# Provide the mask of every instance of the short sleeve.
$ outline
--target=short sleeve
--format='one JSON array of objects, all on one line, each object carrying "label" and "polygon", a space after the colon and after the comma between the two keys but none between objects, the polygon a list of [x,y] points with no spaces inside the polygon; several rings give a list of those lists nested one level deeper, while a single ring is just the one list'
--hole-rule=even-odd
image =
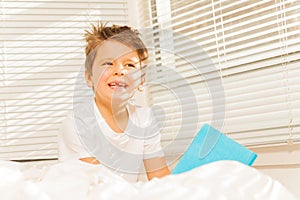
[{"label": "short sleeve", "polygon": [[87,157],[92,157],[80,142],[79,137],[76,131],[74,124],[74,117],[73,119],[71,112],[62,123],[58,136],[59,158],[60,162],[61,161],[72,159],[77,159]]}]

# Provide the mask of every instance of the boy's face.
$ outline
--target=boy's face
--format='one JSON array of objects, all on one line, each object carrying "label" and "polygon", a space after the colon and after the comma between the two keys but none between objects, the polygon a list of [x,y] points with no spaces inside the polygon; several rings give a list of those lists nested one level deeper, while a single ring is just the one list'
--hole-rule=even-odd
[{"label": "boy's face", "polygon": [[140,61],[137,52],[129,47],[119,42],[111,40],[106,40],[99,45],[96,50],[97,51],[95,57],[92,68],[92,76],[86,70],[86,81],[88,86],[94,88],[96,102],[104,103],[108,103],[112,104],[126,101],[132,97],[137,88],[141,82],[141,78]]}]

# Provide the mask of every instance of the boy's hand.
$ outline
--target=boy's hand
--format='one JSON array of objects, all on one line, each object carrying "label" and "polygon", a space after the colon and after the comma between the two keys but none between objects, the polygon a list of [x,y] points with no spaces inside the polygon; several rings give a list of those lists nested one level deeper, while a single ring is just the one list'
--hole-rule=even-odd
[{"label": "boy's hand", "polygon": [[100,162],[94,157],[87,157],[83,158],[78,159],[84,162],[86,162],[92,164],[100,164]]}]

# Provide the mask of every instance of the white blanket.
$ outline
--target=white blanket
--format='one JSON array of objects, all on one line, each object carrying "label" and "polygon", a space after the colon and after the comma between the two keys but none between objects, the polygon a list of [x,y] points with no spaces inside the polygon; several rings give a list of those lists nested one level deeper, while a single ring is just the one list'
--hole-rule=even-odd
[{"label": "white blanket", "polygon": [[255,169],[233,161],[221,161],[209,164],[179,175],[170,175],[161,179],[154,179],[148,182],[129,183],[124,180],[110,171],[102,165],[92,165],[77,161],[67,162],[44,166],[44,167],[5,161],[0,161],[0,198],[4,200],[65,200],[69,199],[76,200],[112,199],[133,200],[174,199],[186,200],[190,199],[213,200],[251,200],[255,199],[264,200],[292,200],[296,199],[277,181],[262,173]]}]

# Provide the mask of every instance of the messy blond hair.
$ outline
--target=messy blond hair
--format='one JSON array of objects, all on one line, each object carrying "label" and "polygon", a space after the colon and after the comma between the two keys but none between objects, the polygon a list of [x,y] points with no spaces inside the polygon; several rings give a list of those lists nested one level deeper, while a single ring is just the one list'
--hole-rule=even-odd
[{"label": "messy blond hair", "polygon": [[117,41],[131,48],[136,51],[138,55],[141,62],[147,60],[148,56],[148,52],[145,46],[140,37],[140,33],[136,30],[128,26],[121,26],[117,25],[107,26],[101,23],[96,25],[92,24],[90,30],[85,30],[85,35],[86,45],[85,49],[86,57],[86,68],[91,75],[92,69],[92,65],[96,52],[96,47],[104,41],[109,39]]}]

